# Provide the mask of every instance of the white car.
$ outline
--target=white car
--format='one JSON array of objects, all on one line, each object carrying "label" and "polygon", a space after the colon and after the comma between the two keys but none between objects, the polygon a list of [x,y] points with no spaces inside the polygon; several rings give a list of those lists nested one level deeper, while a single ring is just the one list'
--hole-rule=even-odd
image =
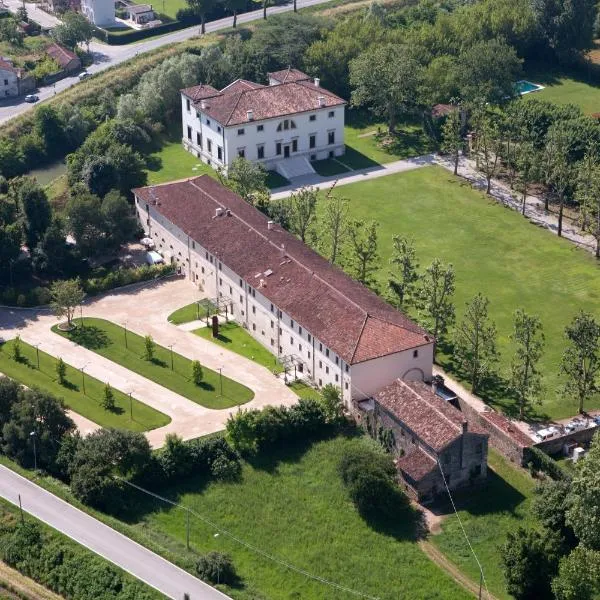
[{"label": "white car", "polygon": [[26,95],[24,99],[26,101],[24,102],[33,103],[39,101],[39,97],[38,96],[34,94],[29,94],[31,95]]},{"label": "white car", "polygon": [[82,81],[89,77],[91,75],[86,71],[84,71],[78,75],[79,80]]}]

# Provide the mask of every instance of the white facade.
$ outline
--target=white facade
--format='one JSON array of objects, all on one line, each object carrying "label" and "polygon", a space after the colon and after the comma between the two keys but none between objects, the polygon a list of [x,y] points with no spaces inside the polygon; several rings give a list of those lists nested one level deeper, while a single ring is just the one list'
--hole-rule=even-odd
[{"label": "white facade", "polygon": [[81,0],[81,12],[91,23],[99,27],[107,27],[115,25],[115,4],[114,0]]},{"label": "white facade", "polygon": [[7,97],[18,96],[20,93],[18,74],[13,70],[0,68],[0,97]]},{"label": "white facade", "polygon": [[154,241],[156,249],[180,268],[182,272],[210,298],[218,298],[223,301],[231,318],[246,328],[253,337],[280,359],[290,359],[296,366],[298,376],[309,378],[318,388],[331,383],[341,390],[344,401],[348,404],[352,398],[362,398],[373,393],[399,377],[430,381],[432,373],[433,343],[358,364],[348,365],[332,350],[324,345],[318,338],[319,333],[306,330],[302,323],[296,322],[261,294],[258,279],[256,287],[251,286],[225,264],[212,255],[204,248],[144,201],[136,197],[136,208],[139,220],[146,235]]},{"label": "white facade", "polygon": [[185,148],[206,163],[216,168],[220,168],[226,171],[236,157],[243,156],[249,160],[260,163],[268,170],[272,170],[279,161],[295,157],[303,156],[310,160],[319,160],[342,155],[345,149],[344,140],[345,107],[341,105],[321,108],[305,112],[274,118],[247,122],[239,125],[225,127],[202,111],[201,103],[195,104],[182,93],[182,108],[183,144]]}]

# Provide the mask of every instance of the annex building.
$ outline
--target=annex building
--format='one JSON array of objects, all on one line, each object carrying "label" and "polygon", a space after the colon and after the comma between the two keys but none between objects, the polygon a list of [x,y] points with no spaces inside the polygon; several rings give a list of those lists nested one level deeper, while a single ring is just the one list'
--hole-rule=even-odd
[{"label": "annex building", "polygon": [[[385,387],[414,381],[417,398],[430,387],[422,383],[432,381],[433,340],[426,331],[365,287],[351,278],[237,195],[209,176],[205,175],[191,179],[134,189],[137,214],[144,231],[167,261],[171,260],[203,294],[227,309],[228,314],[286,365],[318,387],[331,383],[339,388],[346,406],[356,412],[356,404],[362,400],[376,402]],[[445,414],[430,410],[428,400],[424,397],[414,403],[421,404],[431,428],[447,424]],[[417,444],[406,449],[429,448],[425,431],[406,423]],[[473,467],[470,457],[477,454],[464,452],[461,469],[467,472]],[[402,408],[387,413],[402,427]],[[455,442],[470,433],[460,425]],[[453,486],[463,484],[465,477],[452,479]],[[457,412],[456,419],[462,419],[461,412],[448,405],[447,409]],[[483,461],[487,455],[486,444]]]},{"label": "annex building", "polygon": [[269,86],[240,79],[220,90],[204,84],[181,90],[183,138],[184,148],[215,168],[226,170],[237,156],[260,163],[268,170],[275,170],[288,179],[314,172],[309,162],[344,154],[344,124],[345,100],[321,87],[318,78],[312,78],[298,70],[292,68],[269,74]]}]

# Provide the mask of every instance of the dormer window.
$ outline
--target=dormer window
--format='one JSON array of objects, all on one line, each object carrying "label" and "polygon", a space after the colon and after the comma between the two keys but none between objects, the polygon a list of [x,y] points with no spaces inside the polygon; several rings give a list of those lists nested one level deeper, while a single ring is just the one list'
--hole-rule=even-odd
[{"label": "dormer window", "polygon": [[296,125],[294,121],[289,119],[286,119],[280,123],[277,128],[277,131],[287,130],[292,129],[296,129]]}]

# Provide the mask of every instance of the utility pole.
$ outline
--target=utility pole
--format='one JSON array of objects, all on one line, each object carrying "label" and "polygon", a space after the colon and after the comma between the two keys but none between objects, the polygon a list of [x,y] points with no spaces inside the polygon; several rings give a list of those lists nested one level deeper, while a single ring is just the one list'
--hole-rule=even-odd
[{"label": "utility pole", "polygon": [[40,369],[39,350],[39,343],[38,343],[34,345],[34,346],[36,350],[37,368],[39,372]]},{"label": "utility pole", "polygon": [[36,432],[31,430],[30,435],[30,436],[33,442],[33,446],[34,464],[34,472],[37,472],[37,459],[36,438]]},{"label": "utility pole", "polygon": [[24,515],[22,507],[21,496],[19,493],[18,497],[21,520],[21,523],[24,524]]},{"label": "utility pole", "polygon": [[173,345],[175,344],[171,344],[168,346],[170,349],[171,369],[172,371],[174,370],[173,355]]}]

